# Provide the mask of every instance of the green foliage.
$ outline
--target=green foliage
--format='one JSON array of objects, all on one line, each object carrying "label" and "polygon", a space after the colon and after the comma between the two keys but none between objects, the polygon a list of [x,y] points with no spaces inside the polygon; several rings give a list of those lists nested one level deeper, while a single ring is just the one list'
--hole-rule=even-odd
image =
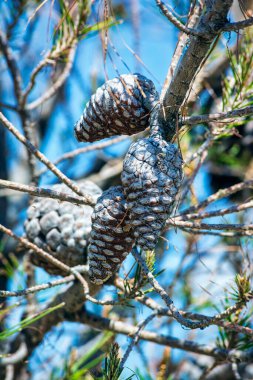
[{"label": "green foliage", "polygon": [[238,274],[235,277],[235,286],[232,286],[233,292],[231,292],[231,294],[233,298],[236,302],[240,302],[244,303],[252,299],[253,295],[249,278],[246,274],[242,275]]},{"label": "green foliage", "polygon": [[96,344],[79,359],[73,362],[69,362],[66,367],[66,374],[64,378],[66,380],[77,380],[94,378],[90,373],[91,370],[102,364],[102,362],[105,357],[105,355],[103,351],[106,347],[108,343],[113,338],[113,333],[107,331]]},{"label": "green foliage", "polygon": [[2,252],[3,250],[3,246],[1,247],[0,245],[0,256],[1,266],[0,275],[3,275],[7,277],[7,278],[11,278],[15,272],[18,268],[19,264],[17,257],[12,253],[9,254],[7,259],[3,254]]},{"label": "green foliage", "polygon": [[111,347],[108,355],[105,360],[105,367],[103,373],[103,380],[118,380],[123,370],[120,365],[121,360],[119,356],[119,346],[117,342],[113,343]]},{"label": "green foliage", "polygon": [[35,322],[47,315],[63,307],[64,307],[64,302],[53,307],[48,308],[42,312],[39,313],[34,316],[25,318],[18,324],[11,327],[0,332],[0,340],[4,340],[8,338],[14,334],[21,331],[26,328],[33,324]]},{"label": "green foliage", "polygon": [[[239,44],[238,51],[231,53],[228,49],[228,53],[230,62],[230,73],[223,78],[222,106],[224,111],[229,110],[234,110],[243,107],[249,106],[253,104],[253,82],[252,73],[253,55],[252,36],[251,38],[252,31],[248,28],[244,33],[244,34]],[[236,126],[244,124],[249,121],[248,118],[243,120],[226,123],[221,127],[221,132],[220,137],[228,136],[234,133],[234,129]]]},{"label": "green foliage", "polygon": [[[144,289],[150,283],[146,275],[144,275],[139,264],[137,262],[134,267],[135,269],[134,275],[132,279],[126,278],[124,282],[124,292],[122,296],[124,300],[133,298],[147,294],[153,291],[153,288]],[[149,270],[154,276],[154,277],[158,277],[165,270],[160,270],[159,272],[155,273],[156,256],[154,251],[145,251],[145,258],[146,264]]]},{"label": "green foliage", "polygon": [[[246,274],[237,274],[234,279],[234,283],[226,296],[223,303],[223,307],[228,308],[231,306],[231,301],[237,301],[235,302],[243,305],[233,314],[228,316],[226,320],[231,323],[234,323],[240,326],[252,328],[251,323],[253,312],[253,307],[247,309],[243,309],[244,304],[249,301],[252,297],[252,292],[250,283],[249,278]],[[217,346],[223,349],[236,349],[245,350],[253,347],[253,343],[252,338],[247,335],[240,332],[228,330],[219,327],[219,335],[217,338]]]}]

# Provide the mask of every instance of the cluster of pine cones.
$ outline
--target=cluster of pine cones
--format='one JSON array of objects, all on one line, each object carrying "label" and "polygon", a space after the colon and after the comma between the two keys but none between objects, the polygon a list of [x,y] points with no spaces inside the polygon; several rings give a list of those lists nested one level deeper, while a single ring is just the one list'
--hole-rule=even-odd
[{"label": "cluster of pine cones", "polygon": [[[139,74],[128,74],[108,81],[98,89],[87,104],[81,117],[75,126],[75,135],[79,141],[92,142],[115,135],[131,135],[150,127],[149,137],[140,139],[132,143],[124,160],[122,176],[122,186],[112,187],[103,192],[94,184],[84,181],[81,188],[84,192],[97,197],[97,203],[93,211],[90,206],[74,206],[66,202],[60,203],[54,200],[35,200],[28,210],[28,218],[25,224],[25,230],[28,239],[46,250],[66,264],[72,266],[85,263],[88,259],[90,281],[96,284],[101,284],[108,280],[117,270],[135,244],[145,251],[154,249],[168,218],[172,211],[182,178],[182,160],[180,152],[175,145],[164,140],[161,133],[158,133],[157,123],[151,121],[151,113],[157,112],[158,104],[158,94],[152,81]],[[35,254],[31,256],[34,264],[44,267],[49,273],[61,274],[58,269],[39,258]],[[64,185],[56,185],[56,189],[67,192],[71,191]]]}]

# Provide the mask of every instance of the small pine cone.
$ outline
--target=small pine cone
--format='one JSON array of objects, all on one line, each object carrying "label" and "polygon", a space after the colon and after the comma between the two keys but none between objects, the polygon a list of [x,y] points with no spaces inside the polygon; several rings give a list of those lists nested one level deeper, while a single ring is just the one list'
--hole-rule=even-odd
[{"label": "small pine cone", "polygon": [[[53,256],[67,265],[73,266],[87,263],[87,253],[88,237],[91,230],[91,217],[93,210],[92,206],[84,205],[74,205],[68,202],[62,202],[55,199],[35,198],[33,202],[29,207],[27,211],[27,219],[24,224],[26,236],[28,240],[49,253]],[[62,271],[44,259],[34,252],[31,255],[31,260],[33,264],[44,268],[48,273],[58,275],[63,275]],[[89,181],[83,181],[79,185],[82,191],[97,198],[101,193],[101,189],[96,185]],[[52,190],[63,192],[69,194],[73,194],[71,190],[64,184],[53,185]]]},{"label": "small pine cone", "polygon": [[158,100],[158,94],[152,81],[139,74],[126,74],[108,81],[96,91],[87,104],[81,117],[75,126],[75,133],[78,141],[91,142],[117,135],[131,135],[145,130],[149,125],[149,118],[150,112]]},{"label": "small pine cone", "polygon": [[94,209],[94,212],[92,216],[92,229],[88,254],[89,274],[91,282],[98,284],[102,284],[112,276],[118,269],[120,265],[131,251],[134,241],[132,231],[130,231],[127,215],[126,202],[121,185],[116,187],[111,187],[100,196]]},{"label": "small pine cone", "polygon": [[158,136],[149,136],[151,137],[141,139],[131,145],[123,163],[122,182],[127,201],[127,206],[129,210],[129,215],[131,223],[134,229],[134,235],[136,239],[136,245],[140,246],[143,250],[153,250],[164,227],[167,219],[171,212],[182,180],[182,158],[180,153],[176,146],[167,142]]}]

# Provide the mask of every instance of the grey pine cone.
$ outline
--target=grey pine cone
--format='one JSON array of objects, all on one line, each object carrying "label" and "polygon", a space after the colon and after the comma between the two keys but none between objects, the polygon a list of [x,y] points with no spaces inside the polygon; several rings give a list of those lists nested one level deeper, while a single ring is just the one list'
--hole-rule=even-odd
[{"label": "grey pine cone", "polygon": [[101,284],[107,280],[117,271],[119,267],[131,250],[134,242],[132,231],[130,229],[127,215],[126,202],[121,185],[116,187],[111,187],[100,196],[94,209],[94,212],[92,216],[92,229],[88,254],[89,274],[91,282],[97,284]]},{"label": "grey pine cone", "polygon": [[[27,211],[27,219],[24,224],[26,237],[30,241],[46,251],[59,260],[68,265],[73,266],[87,263],[87,253],[88,239],[91,229],[91,217],[93,210],[92,206],[84,205],[74,205],[68,202],[61,202],[55,199],[35,198],[33,202],[29,207]],[[33,264],[44,268],[48,273],[58,275],[63,275],[62,271],[42,258],[34,251],[31,255],[31,260]],[[90,181],[83,181],[78,185],[84,192],[97,198],[102,192],[100,188]],[[69,194],[73,192],[64,184],[53,185],[51,189]]]},{"label": "grey pine cone", "polygon": [[182,180],[182,158],[180,152],[174,144],[166,142],[159,135],[141,139],[136,142],[132,143],[126,156],[123,163],[122,182],[127,201],[131,223],[133,227],[136,240],[136,245],[140,246],[143,250],[153,250],[164,227],[167,219],[171,212]]},{"label": "grey pine cone", "polygon": [[78,141],[91,142],[99,140],[115,135],[131,135],[144,130],[149,126],[149,118],[150,112],[155,105],[159,96],[152,81],[139,74],[124,74],[107,82],[97,90],[85,107],[83,114],[75,126],[75,133]]}]

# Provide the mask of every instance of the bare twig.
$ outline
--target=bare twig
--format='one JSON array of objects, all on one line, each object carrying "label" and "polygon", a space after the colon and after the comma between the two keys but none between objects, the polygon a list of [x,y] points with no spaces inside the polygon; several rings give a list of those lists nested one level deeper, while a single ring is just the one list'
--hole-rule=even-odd
[{"label": "bare twig", "polygon": [[28,111],[31,111],[37,108],[52,97],[62,86],[65,82],[67,79],[72,68],[75,55],[76,47],[76,43],[77,41],[75,40],[72,47],[71,46],[70,51],[67,59],[67,63],[64,69],[57,79],[55,83],[51,84],[47,91],[40,97],[32,102],[26,105],[25,109]]},{"label": "bare twig", "polygon": [[[68,152],[64,154],[59,158],[52,163],[55,165],[57,165],[63,161],[70,159],[72,159],[81,154],[82,154],[96,150],[100,150],[110,146],[126,140],[130,138],[129,136],[117,136],[117,137],[101,142],[100,142],[86,146],[82,148],[76,149],[72,151]],[[48,169],[44,169],[40,171],[35,175],[38,177],[45,173]]]},{"label": "bare twig", "polygon": [[79,195],[87,199],[87,203],[94,206],[94,202],[93,197],[87,194],[86,195],[82,193],[78,186],[74,183],[50,162],[43,153],[42,153],[28,140],[23,136],[19,132],[5,116],[0,112],[0,121],[4,127],[5,127],[22,143],[30,150],[32,154],[44,164],[64,183],[73,191]]},{"label": "bare twig", "polygon": [[[26,138],[27,138],[33,141],[33,135],[30,127],[30,123],[27,115],[24,110],[23,96],[22,89],[22,78],[16,61],[14,57],[11,49],[8,44],[8,42],[5,35],[0,30],[0,47],[4,54],[5,59],[7,63],[14,87],[14,91],[17,102],[17,108],[19,112],[21,118],[23,130]],[[35,161],[33,156],[29,149],[27,149],[29,166],[32,178],[34,177],[35,169]]]},{"label": "bare twig", "polygon": [[22,100],[22,80],[18,67],[17,63],[8,44],[6,37],[2,31],[0,31],[0,47],[3,53],[7,63],[12,79],[14,85],[15,97],[16,95],[18,105],[20,105]]},{"label": "bare twig", "polygon": [[25,342],[22,342],[19,347],[17,351],[14,353],[5,357],[0,358],[0,366],[14,365],[21,362],[22,361],[26,358],[28,353],[27,346]]},{"label": "bare twig", "polygon": [[172,12],[170,12],[164,3],[160,0],[156,0],[156,3],[166,18],[181,31],[189,35],[197,36],[205,38],[205,34],[197,30],[195,30],[186,26],[175,17]]},{"label": "bare twig", "polygon": [[232,206],[230,207],[212,211],[207,212],[203,213],[189,214],[184,214],[183,217],[184,220],[195,219],[202,219],[214,217],[218,216],[222,216],[233,213],[237,213],[248,209],[253,207],[253,201],[249,201],[241,204]]},{"label": "bare twig", "polygon": [[132,340],[129,344],[121,360],[120,364],[120,368],[124,369],[123,368],[130,354],[134,347],[138,342],[140,338],[140,333],[147,325],[147,324],[153,320],[156,315],[157,317],[157,313],[156,312],[151,314],[137,325],[137,330],[135,334],[133,335]]},{"label": "bare twig", "polygon": [[51,255],[26,239],[22,237],[18,237],[14,232],[0,224],[0,231],[1,231],[11,237],[18,242],[23,246],[30,250],[31,250],[36,253],[44,259],[51,263],[53,265],[60,269],[64,272],[68,273],[72,273],[72,269],[71,268],[55,258]]},{"label": "bare twig", "polygon": [[[233,361],[237,359],[240,361],[251,362],[253,358],[253,350],[250,349],[243,352],[236,350],[231,350],[231,351],[212,346],[201,344],[201,345],[193,341],[185,340],[166,335],[160,335],[156,333],[148,331],[140,331],[139,336],[140,339],[153,342],[186,351],[200,354],[210,356],[222,361]],[[110,331],[129,336],[134,336],[138,330],[138,327],[133,326],[120,321],[117,321],[106,318],[100,317],[87,311],[81,315],[81,322],[82,322],[102,331]]]},{"label": "bare twig", "polygon": [[[67,194],[50,189],[31,186],[0,179],[0,188],[6,188],[14,190],[20,192],[27,193],[31,195],[39,197],[43,197],[57,199],[60,201],[66,201],[74,204],[85,205],[91,205],[90,201],[92,197],[87,201],[86,197],[81,197]],[[93,198],[92,204],[93,206],[96,202],[97,201]]]},{"label": "bare twig", "polygon": [[36,285],[32,287],[14,291],[8,291],[0,290],[0,297],[6,297],[4,298],[11,297],[18,297],[27,296],[27,295],[36,293],[56,286],[63,285],[75,280],[75,276],[74,275],[70,275],[60,279],[48,282],[40,285]]},{"label": "bare twig", "polygon": [[181,125],[194,125],[201,124],[218,121],[230,119],[234,119],[238,117],[242,117],[249,116],[253,115],[253,106],[249,106],[247,107],[241,108],[227,112],[222,112],[214,114],[204,115],[200,115],[182,118]]},{"label": "bare twig", "polygon": [[253,188],[253,180],[246,180],[248,181],[241,182],[224,189],[221,189],[217,192],[208,197],[203,201],[194,206],[191,207],[181,212],[181,215],[192,213],[204,208],[208,206],[208,205],[225,197],[227,197],[235,193],[243,190],[249,188]]},{"label": "bare twig", "polygon": [[[188,40],[188,35],[182,32],[179,36],[178,41],[174,52],[170,66],[168,70],[164,84],[161,93],[161,99],[163,98],[170,83],[174,75],[175,71],[177,65]],[[187,25],[190,29],[196,26],[200,15],[201,7],[199,4],[193,7],[193,10],[191,7],[188,20]]]},{"label": "bare twig", "polygon": [[181,227],[186,228],[198,229],[205,230],[221,230],[240,231],[253,231],[253,224],[246,225],[242,224],[210,224],[194,222],[185,221],[169,220],[166,222],[167,226],[173,226],[181,228]]},{"label": "bare twig", "polygon": [[173,301],[166,292],[161,286],[150,271],[149,270],[144,260],[141,255],[137,250],[135,247],[132,252],[132,253],[134,257],[141,267],[143,271],[147,277],[157,293],[159,294],[164,301],[168,307],[171,313],[172,317],[176,319],[180,324],[187,327],[191,329],[202,328],[206,327],[208,324],[207,320],[204,320],[200,322],[194,322],[190,320],[183,317],[180,313],[175,307],[173,303]]}]

